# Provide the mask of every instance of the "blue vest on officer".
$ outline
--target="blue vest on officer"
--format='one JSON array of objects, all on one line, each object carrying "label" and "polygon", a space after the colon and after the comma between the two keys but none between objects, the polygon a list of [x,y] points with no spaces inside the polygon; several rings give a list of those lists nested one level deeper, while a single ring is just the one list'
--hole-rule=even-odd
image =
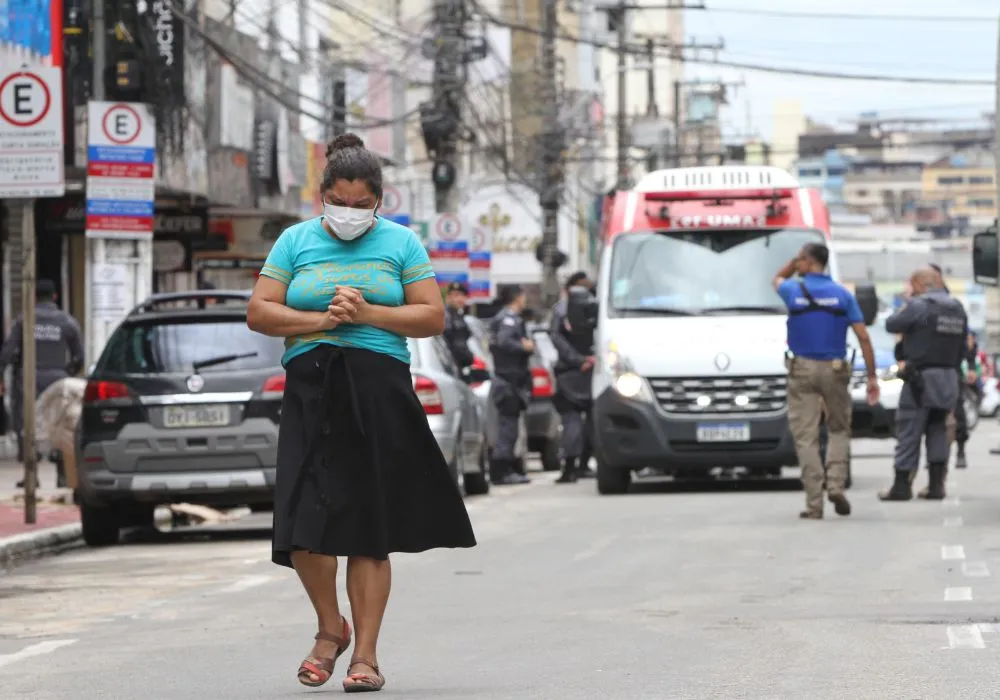
[{"label": "blue vest on officer", "polygon": [[778,292],[789,311],[787,326],[787,340],[790,352],[796,357],[822,361],[845,359],[847,352],[847,331],[852,324],[865,322],[855,296],[828,275],[809,273],[802,278],[785,280],[778,288]]}]

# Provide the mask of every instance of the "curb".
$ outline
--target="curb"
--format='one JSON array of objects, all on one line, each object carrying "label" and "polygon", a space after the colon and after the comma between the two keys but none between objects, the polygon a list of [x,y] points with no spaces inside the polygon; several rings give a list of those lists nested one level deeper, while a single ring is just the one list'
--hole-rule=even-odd
[{"label": "curb", "polygon": [[82,545],[82,528],[79,522],[16,535],[0,539],[0,568],[6,568],[21,560],[31,559]]}]

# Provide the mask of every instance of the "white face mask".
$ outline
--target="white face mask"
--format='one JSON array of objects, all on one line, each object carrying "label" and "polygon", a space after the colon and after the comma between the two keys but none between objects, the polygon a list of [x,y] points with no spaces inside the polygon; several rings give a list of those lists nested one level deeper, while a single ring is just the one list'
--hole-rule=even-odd
[{"label": "white face mask", "polygon": [[333,205],[324,203],[324,218],[335,235],[340,239],[347,241],[355,240],[365,233],[371,226],[374,220],[375,209],[362,209]]}]

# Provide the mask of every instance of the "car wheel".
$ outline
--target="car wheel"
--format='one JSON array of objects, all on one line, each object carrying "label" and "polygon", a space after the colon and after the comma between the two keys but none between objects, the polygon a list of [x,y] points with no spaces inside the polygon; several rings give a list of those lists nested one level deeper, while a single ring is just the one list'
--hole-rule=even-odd
[{"label": "car wheel", "polygon": [[87,505],[81,505],[80,509],[82,533],[84,541],[89,547],[104,547],[118,544],[121,528],[117,513],[114,509],[98,507]]},{"label": "car wheel", "polygon": [[631,480],[631,471],[626,469],[617,469],[609,466],[602,460],[598,458],[596,479],[598,492],[602,495],[619,495],[627,493]]},{"label": "car wheel", "polygon": [[561,470],[561,453],[559,442],[551,439],[546,441],[544,448],[541,453],[541,462],[544,471],[557,471]]},{"label": "car wheel", "polygon": [[475,473],[466,474],[464,480],[466,495],[485,495],[489,493],[490,487],[490,483],[488,475],[488,463],[485,445],[481,452],[479,460],[479,471]]}]

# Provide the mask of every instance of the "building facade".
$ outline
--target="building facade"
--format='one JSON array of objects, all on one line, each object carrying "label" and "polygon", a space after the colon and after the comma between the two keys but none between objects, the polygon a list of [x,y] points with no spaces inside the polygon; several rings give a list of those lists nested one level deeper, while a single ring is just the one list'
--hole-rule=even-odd
[{"label": "building facade", "polygon": [[969,156],[959,155],[940,160],[924,168],[922,183],[922,200],[925,205],[939,207],[954,222],[957,228],[989,226],[997,217],[997,191],[995,161],[990,153],[983,152]]}]

